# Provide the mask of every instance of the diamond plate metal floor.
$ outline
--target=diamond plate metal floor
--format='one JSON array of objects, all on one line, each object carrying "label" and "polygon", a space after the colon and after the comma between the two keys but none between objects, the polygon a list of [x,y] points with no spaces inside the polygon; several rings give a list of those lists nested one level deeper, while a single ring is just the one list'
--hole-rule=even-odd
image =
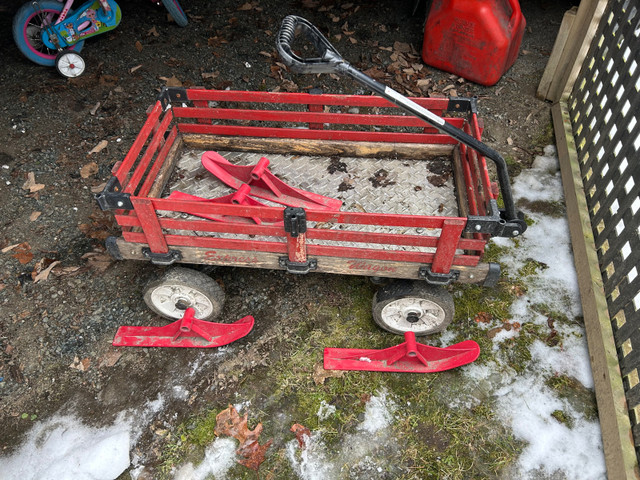
[{"label": "diamond plate metal floor", "polygon": [[[290,185],[309,191],[342,200],[343,204],[342,211],[437,216],[459,216],[454,186],[451,159],[446,157],[426,160],[348,158],[269,154],[265,155],[254,153],[220,151],[219,153],[232,163],[240,165],[255,165],[263,155],[270,160],[270,171]],[[200,159],[203,151],[184,151],[177,165],[164,196],[176,190],[206,198],[220,197],[235,192],[210,174],[202,165]],[[350,225],[348,230],[408,234],[438,234],[438,231],[430,232],[424,229]],[[375,248],[390,248],[382,246],[342,243],[339,245]],[[421,251],[431,250],[417,247],[395,247],[402,250]],[[310,228],[325,228],[329,226],[310,224]],[[259,199],[263,203],[278,206],[267,201]]]}]

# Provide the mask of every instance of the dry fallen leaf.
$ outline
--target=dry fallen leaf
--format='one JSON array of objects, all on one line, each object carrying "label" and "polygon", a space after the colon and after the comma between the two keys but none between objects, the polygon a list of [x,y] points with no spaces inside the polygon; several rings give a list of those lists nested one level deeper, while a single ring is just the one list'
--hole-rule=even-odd
[{"label": "dry fallen leaf", "polygon": [[147,36],[152,36],[157,37],[161,35],[157,32],[157,31],[155,26],[154,26],[149,30],[147,32]]},{"label": "dry fallen leaf", "polygon": [[87,265],[92,268],[100,272],[105,271],[113,262],[113,258],[107,254],[96,252],[90,252],[85,254],[81,257],[87,261]]},{"label": "dry fallen leaf", "polygon": [[263,428],[260,422],[254,430],[250,430],[247,425],[248,414],[244,414],[242,418],[231,404],[227,409],[219,413],[216,417],[216,425],[214,431],[216,436],[226,435],[235,438],[241,443],[236,453],[244,458],[237,462],[256,471],[259,469],[260,464],[264,461],[265,453],[271,444],[272,440],[267,441],[264,445],[259,445],[258,438]]},{"label": "dry fallen leaf", "polygon": [[90,177],[98,172],[98,166],[96,162],[90,162],[81,167],[80,172],[81,177],[85,179]]},{"label": "dry fallen leaf", "polygon": [[214,72],[206,72],[201,74],[202,78],[205,79],[213,79],[219,76],[220,72],[218,71]]},{"label": "dry fallen leaf", "polygon": [[43,213],[38,211],[33,211],[28,219],[32,222],[36,221],[41,215]]},{"label": "dry fallen leaf", "polygon": [[0,250],[1,253],[5,253],[14,249],[20,245],[21,244],[15,244],[8,246]]},{"label": "dry fallen leaf", "polygon": [[135,47],[138,52],[142,52],[143,48],[143,47],[140,41],[136,41],[135,43]]},{"label": "dry fallen leaf", "polygon": [[325,370],[322,363],[319,363],[314,366],[314,371],[312,377],[316,385],[320,385],[324,383],[327,378],[336,377],[340,377],[344,376],[344,371],[336,370]]},{"label": "dry fallen leaf", "polygon": [[300,424],[295,423],[291,428],[290,431],[292,431],[295,435],[301,449],[306,449],[306,442],[305,437],[309,438],[311,434],[308,428]]},{"label": "dry fallen leaf", "polygon": [[98,362],[98,367],[111,367],[115,365],[123,354],[123,352],[114,349],[107,352]]},{"label": "dry fallen leaf", "polygon": [[24,242],[15,247],[15,252],[12,256],[18,260],[22,264],[26,264],[30,262],[33,258],[33,254],[30,246],[28,242]]},{"label": "dry fallen leaf", "polygon": [[108,146],[108,141],[106,140],[101,140],[89,153],[89,155],[96,153],[98,153]]},{"label": "dry fallen leaf", "polygon": [[74,359],[73,363],[68,366],[71,368],[76,369],[82,372],[84,372],[89,369],[90,363],[91,363],[89,358],[87,357],[81,360],[80,361],[79,357],[75,356]]},{"label": "dry fallen leaf", "polygon": [[159,79],[165,82],[167,87],[182,87],[183,85],[181,81],[174,75],[170,78],[161,76]]},{"label": "dry fallen leaf", "polygon": [[27,180],[25,182],[22,187],[23,189],[28,191],[31,193],[33,193],[45,188],[45,185],[43,184],[36,183],[35,176],[34,172],[29,172],[27,176]]},{"label": "dry fallen leaf", "polygon": [[132,74],[136,71],[142,67],[142,64],[140,64],[138,65],[133,67],[129,70],[130,74]]},{"label": "dry fallen leaf", "polygon": [[47,280],[53,268],[59,264],[60,264],[60,261],[54,261],[46,268],[42,270],[34,276],[33,275],[34,271],[32,274],[33,279],[34,283],[38,283],[38,282]]}]

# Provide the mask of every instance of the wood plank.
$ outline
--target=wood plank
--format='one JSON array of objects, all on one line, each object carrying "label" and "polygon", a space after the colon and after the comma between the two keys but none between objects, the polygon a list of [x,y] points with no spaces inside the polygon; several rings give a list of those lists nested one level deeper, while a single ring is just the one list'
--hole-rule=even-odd
[{"label": "wood plank", "polygon": [[553,79],[558,73],[558,64],[567,44],[569,33],[573,25],[577,11],[577,5],[564,13],[563,19],[553,46],[552,52],[549,58],[537,90],[537,97],[543,100],[547,100],[550,87]]},{"label": "wood plank", "polygon": [[426,159],[443,155],[450,155],[455,145],[449,144],[417,144],[373,142],[354,142],[330,140],[306,140],[245,137],[232,137],[195,134],[183,134],[183,140],[188,147],[203,150],[222,150],[248,152],[283,154],[316,155],[329,157],[334,156],[364,157],[375,158],[399,158]]},{"label": "wood plank", "polygon": [[566,46],[561,55],[557,65],[556,72],[549,88],[547,98],[554,103],[569,96],[587,53],[607,4],[607,0],[581,0],[576,16],[566,42]]},{"label": "wood plank", "polygon": [[182,137],[179,133],[167,156],[167,157],[154,182],[147,197],[152,198],[159,198],[163,191],[172,173],[182,151]]},{"label": "wood plank", "polygon": [[[426,265],[417,263],[322,256],[315,256],[318,263],[317,273],[370,276],[393,278],[419,279],[419,268]],[[279,258],[287,255],[267,252],[197,247],[182,247],[170,247],[171,250],[180,250],[182,257],[180,262],[190,264],[210,264],[214,265],[283,270],[279,263]],[[461,283],[484,283],[489,273],[489,263],[480,263],[475,266],[453,266],[455,270],[459,271],[460,275],[457,281]],[[149,261],[142,253],[143,244],[130,242],[118,237],[116,244],[122,259]]]},{"label": "wood plank", "polygon": [[634,447],[628,410],[610,319],[591,226],[591,221],[585,195],[567,104],[561,101],[552,108],[553,123],[556,136],[572,244],[583,310],[587,340],[593,375],[603,441],[605,460],[609,479],[640,479],[640,472]]}]

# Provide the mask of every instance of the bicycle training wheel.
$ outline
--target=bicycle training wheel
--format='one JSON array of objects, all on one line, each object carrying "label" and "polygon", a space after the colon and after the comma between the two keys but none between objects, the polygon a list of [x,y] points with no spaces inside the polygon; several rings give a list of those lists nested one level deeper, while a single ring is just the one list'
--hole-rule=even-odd
[{"label": "bicycle training wheel", "polygon": [[174,20],[179,27],[184,27],[188,24],[188,20],[186,15],[183,10],[178,0],[162,0],[162,2],[168,12]]},{"label": "bicycle training wheel", "polygon": [[[34,4],[31,2],[24,4],[16,13],[13,20],[12,31],[14,40],[21,53],[27,58],[37,64],[45,66],[55,66],[58,53],[56,50],[49,49],[42,41],[42,31],[47,23],[54,24],[62,11],[64,4],[56,1],[47,0],[43,0],[38,3],[40,9],[34,8]],[[78,52],[82,50],[84,42],[83,40],[74,44],[70,49]]]}]

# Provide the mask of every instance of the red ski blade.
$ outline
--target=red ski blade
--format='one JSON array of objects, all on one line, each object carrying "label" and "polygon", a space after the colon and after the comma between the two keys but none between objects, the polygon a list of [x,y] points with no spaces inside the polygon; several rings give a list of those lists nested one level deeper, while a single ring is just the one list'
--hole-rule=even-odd
[{"label": "red ski blade", "polygon": [[284,205],[319,210],[327,210],[336,211],[340,209],[343,201],[290,186],[281,180],[268,170],[269,160],[263,156],[255,166],[246,166],[234,165],[216,152],[209,151],[202,154],[202,165],[211,173],[228,186],[237,190],[247,183],[251,186],[250,195]]},{"label": "red ski blade", "polygon": [[[244,188],[239,189],[236,193],[220,197],[209,199],[189,194],[179,191],[175,191],[170,194],[168,198],[176,200],[184,200],[213,203],[218,204],[260,206],[268,206],[248,196],[250,189],[245,183]],[[185,213],[189,213],[201,217],[216,221],[228,223],[248,223],[263,224],[262,220],[258,217],[248,217],[195,213],[185,209]],[[273,224],[284,223],[281,221],[277,222],[273,222]]]},{"label": "red ski blade", "polygon": [[181,319],[167,325],[159,327],[149,327],[123,326],[118,329],[112,344],[116,346],[163,347],[183,347],[208,348],[226,345],[247,335],[253,327],[255,319],[251,316],[247,316],[233,323],[216,323],[200,320],[194,317],[195,310],[188,308]]},{"label": "red ski blade", "polygon": [[443,371],[458,367],[473,362],[478,358],[480,351],[479,345],[474,340],[468,340],[443,348],[434,347],[416,343],[414,332],[405,332],[405,342],[383,350],[371,349],[355,349],[325,348],[324,353],[324,369],[329,370],[355,370],[422,373]]}]

